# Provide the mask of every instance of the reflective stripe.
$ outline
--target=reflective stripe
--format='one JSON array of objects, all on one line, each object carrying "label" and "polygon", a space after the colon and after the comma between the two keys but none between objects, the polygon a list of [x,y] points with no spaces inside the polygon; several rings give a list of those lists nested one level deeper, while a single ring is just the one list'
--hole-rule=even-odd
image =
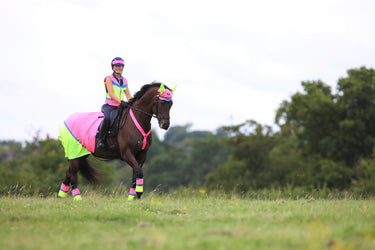
[{"label": "reflective stripe", "polygon": [[[65,123],[61,126],[59,139],[64,147],[65,155],[68,159],[74,159],[87,155],[91,154],[89,150],[86,149],[72,133],[68,128],[65,122],[63,122]],[[94,138],[93,143],[95,149],[95,138]]]},{"label": "reflective stripe", "polygon": [[136,181],[136,192],[139,193],[143,193],[143,178],[137,178]]},{"label": "reflective stripe", "polygon": [[124,61],[120,60],[116,60],[112,62],[112,65],[119,64],[124,65]]},{"label": "reflective stripe", "polygon": [[143,193],[143,184],[142,186],[138,186],[137,184],[136,188],[136,192],[139,193]]},{"label": "reflective stripe", "polygon": [[106,98],[105,103],[111,105],[111,106],[115,106],[117,107],[121,104],[111,99]]},{"label": "reflective stripe", "polygon": [[69,188],[69,185],[64,185],[66,184],[62,183],[60,189],[60,190],[64,192],[68,192]]},{"label": "reflective stripe", "polygon": [[[112,83],[114,95],[117,96],[122,102],[124,99],[124,94],[126,90],[127,86],[127,81],[124,77],[120,76],[122,77],[123,85],[121,86],[117,79],[112,75],[108,75],[104,80],[104,84],[106,88],[106,80],[108,76],[110,78]],[[117,106],[120,104],[109,97],[109,94],[107,90],[106,94],[106,102],[105,103],[115,106]],[[111,100],[109,101],[107,101],[107,100]]]},{"label": "reflective stripe", "polygon": [[136,191],[135,188],[130,188],[128,198],[129,201],[134,199],[135,195],[136,195]]},{"label": "reflective stripe", "polygon": [[67,193],[61,190],[59,190],[58,197],[61,198],[65,198],[67,194]]},{"label": "reflective stripe", "polygon": [[75,200],[82,200],[81,194],[80,196],[79,194],[75,196],[74,199]]},{"label": "reflective stripe", "polygon": [[81,194],[80,193],[80,192],[78,188],[74,189],[72,191],[72,196],[74,197]]},{"label": "reflective stripe", "polygon": [[143,178],[137,178],[136,181],[136,185],[143,185]]},{"label": "reflective stripe", "polygon": [[136,192],[135,188],[130,188],[129,195],[135,196]]}]

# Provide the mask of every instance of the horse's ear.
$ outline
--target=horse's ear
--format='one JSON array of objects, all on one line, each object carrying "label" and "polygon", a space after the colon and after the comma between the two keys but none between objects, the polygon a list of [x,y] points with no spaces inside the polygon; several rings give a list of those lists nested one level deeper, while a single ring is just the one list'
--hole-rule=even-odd
[{"label": "horse's ear", "polygon": [[160,92],[160,93],[164,93],[165,92],[165,88],[163,82],[160,86],[160,90],[159,88]]},{"label": "horse's ear", "polygon": [[177,86],[177,84],[175,84],[172,90],[173,94]]}]

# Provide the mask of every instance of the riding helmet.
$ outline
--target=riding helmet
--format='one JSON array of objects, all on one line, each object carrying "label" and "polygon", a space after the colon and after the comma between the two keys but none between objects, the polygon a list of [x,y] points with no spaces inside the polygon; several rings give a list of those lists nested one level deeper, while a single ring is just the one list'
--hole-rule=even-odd
[{"label": "riding helmet", "polygon": [[116,65],[120,65],[124,66],[124,60],[120,57],[116,57],[112,60],[111,65],[112,66]]}]

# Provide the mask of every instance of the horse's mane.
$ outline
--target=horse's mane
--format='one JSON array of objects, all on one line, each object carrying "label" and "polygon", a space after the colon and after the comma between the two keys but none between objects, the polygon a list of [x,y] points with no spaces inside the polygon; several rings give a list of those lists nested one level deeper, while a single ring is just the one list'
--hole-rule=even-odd
[{"label": "horse's mane", "polygon": [[[135,101],[140,99],[150,88],[156,87],[160,88],[161,83],[159,82],[151,82],[153,83],[143,85],[139,91],[134,94],[133,98],[129,100],[129,105],[132,105]],[[169,89],[166,85],[165,87]]]}]

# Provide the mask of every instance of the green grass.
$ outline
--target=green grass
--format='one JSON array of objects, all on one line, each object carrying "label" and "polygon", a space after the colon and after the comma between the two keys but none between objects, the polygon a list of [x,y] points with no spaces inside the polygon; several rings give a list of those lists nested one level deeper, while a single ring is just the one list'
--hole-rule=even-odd
[{"label": "green grass", "polygon": [[265,199],[261,200],[231,196],[207,194],[203,191],[185,189],[181,192],[159,195],[155,193],[146,193],[142,199],[128,202],[124,194],[117,193],[105,196],[94,191],[83,192],[83,201],[74,201],[70,196],[64,199],[49,197],[41,198],[36,195],[31,197],[12,195],[0,197],[0,245],[2,249],[375,249],[375,200],[331,199]]}]

